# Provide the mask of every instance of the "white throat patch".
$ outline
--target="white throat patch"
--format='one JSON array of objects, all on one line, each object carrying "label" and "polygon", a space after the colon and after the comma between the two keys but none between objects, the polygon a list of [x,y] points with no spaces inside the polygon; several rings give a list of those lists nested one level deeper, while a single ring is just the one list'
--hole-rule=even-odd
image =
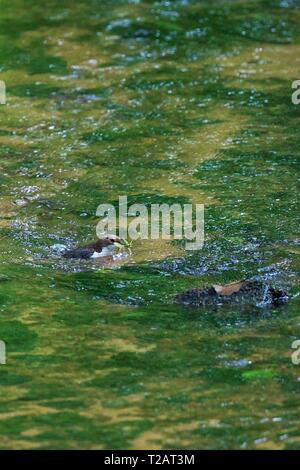
[{"label": "white throat patch", "polygon": [[115,247],[114,245],[110,245],[105,247],[104,247],[100,253],[95,251],[91,257],[92,258],[96,258],[108,256],[111,256],[113,251],[114,251]]}]

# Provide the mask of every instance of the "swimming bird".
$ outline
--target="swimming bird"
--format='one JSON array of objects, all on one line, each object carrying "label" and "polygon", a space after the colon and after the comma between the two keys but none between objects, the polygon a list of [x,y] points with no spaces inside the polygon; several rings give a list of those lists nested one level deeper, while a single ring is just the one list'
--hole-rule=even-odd
[{"label": "swimming bird", "polygon": [[64,252],[62,256],[65,258],[90,259],[105,257],[111,257],[116,248],[120,248],[128,245],[127,241],[118,237],[114,235],[109,234],[93,243],[88,244],[84,246],[75,248]]}]

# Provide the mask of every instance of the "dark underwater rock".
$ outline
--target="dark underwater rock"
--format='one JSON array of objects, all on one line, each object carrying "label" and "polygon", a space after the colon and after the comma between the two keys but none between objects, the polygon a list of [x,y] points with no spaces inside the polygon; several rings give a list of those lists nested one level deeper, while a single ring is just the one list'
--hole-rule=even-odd
[{"label": "dark underwater rock", "polygon": [[216,306],[224,304],[237,304],[244,305],[250,304],[258,306],[266,306],[271,305],[275,306],[283,304],[287,301],[288,296],[286,291],[274,288],[266,283],[258,281],[241,281],[222,286],[220,285],[215,285],[205,289],[192,289],[177,295],[174,299],[176,303],[197,307],[210,306]]}]

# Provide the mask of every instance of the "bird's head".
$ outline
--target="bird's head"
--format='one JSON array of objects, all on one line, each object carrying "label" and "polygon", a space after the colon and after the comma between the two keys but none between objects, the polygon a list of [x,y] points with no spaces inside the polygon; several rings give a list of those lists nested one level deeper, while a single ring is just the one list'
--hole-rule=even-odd
[{"label": "bird's head", "polygon": [[111,234],[106,234],[106,235],[99,239],[95,244],[97,248],[107,248],[112,251],[116,248],[128,247],[128,242],[125,240],[115,235]]}]

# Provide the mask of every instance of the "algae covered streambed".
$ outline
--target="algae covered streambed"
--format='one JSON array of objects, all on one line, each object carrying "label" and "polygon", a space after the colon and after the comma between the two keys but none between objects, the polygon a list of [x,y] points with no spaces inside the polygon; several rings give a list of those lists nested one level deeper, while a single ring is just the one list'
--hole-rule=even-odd
[{"label": "algae covered streambed", "polygon": [[[7,84],[7,105],[0,105],[0,249],[0,337],[7,345],[7,364],[0,366],[0,449],[129,449],[215,449],[300,449],[300,367],[291,363],[292,342],[300,337],[299,308],[299,141],[300,107],[291,103],[291,82],[300,78],[300,3],[296,0],[211,1],[175,0],[169,1],[115,0],[42,1],[2,0],[0,14],[0,79]],[[134,242],[132,256],[100,270],[64,262],[52,254],[54,244],[77,244],[95,238],[96,210],[99,203],[116,203],[119,195],[127,195],[130,203],[205,203],[205,244],[202,250],[188,253],[180,242],[156,241]],[[173,295],[189,287],[234,281],[243,278],[259,278],[290,290],[290,303],[279,309],[190,310],[172,304]]]}]

